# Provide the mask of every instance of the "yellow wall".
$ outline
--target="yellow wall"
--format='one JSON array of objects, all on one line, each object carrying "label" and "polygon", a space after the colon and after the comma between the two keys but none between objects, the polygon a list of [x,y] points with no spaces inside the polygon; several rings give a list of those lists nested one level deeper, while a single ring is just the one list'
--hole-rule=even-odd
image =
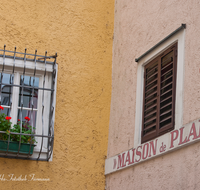
[{"label": "yellow wall", "polygon": [[53,158],[53,162],[39,162],[0,158],[0,174],[6,176],[13,173],[16,177],[34,174],[38,178],[50,178],[50,182],[35,182],[31,181],[17,182],[4,182],[0,180],[0,189],[60,189],[79,190],[86,189],[103,190],[105,186],[104,167],[104,163],[107,152],[108,131],[111,93],[111,75],[112,53],[112,44],[114,13],[114,0],[18,0],[6,0],[1,2],[0,11],[0,48],[3,49],[3,44],[7,45],[6,49],[11,50],[16,46],[18,51],[23,51],[27,47],[27,53],[34,53],[36,48],[39,54],[43,55],[46,49],[49,55],[58,53],[58,76],[56,108],[55,129],[55,137]]}]

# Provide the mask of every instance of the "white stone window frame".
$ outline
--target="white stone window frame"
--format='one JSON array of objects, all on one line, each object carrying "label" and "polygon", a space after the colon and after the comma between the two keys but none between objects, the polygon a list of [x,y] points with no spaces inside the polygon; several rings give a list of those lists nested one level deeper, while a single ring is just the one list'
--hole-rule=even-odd
[{"label": "white stone window frame", "polygon": [[[174,130],[177,129],[181,128],[183,123],[183,103],[184,71],[184,58],[185,52],[184,54],[185,46],[185,30],[180,30],[155,48],[140,59],[137,64],[137,79],[136,100],[136,105],[135,124],[134,143],[134,147],[140,146],[142,144],[141,141],[142,122],[143,104],[144,82],[144,68],[146,64],[147,64],[155,58],[160,54],[166,50],[171,46],[176,43],[178,43],[177,52],[177,69],[176,88],[175,109],[175,123]],[[157,137],[157,139],[162,138],[168,134],[170,133],[167,133],[159,137]]]},{"label": "white stone window frame", "polygon": [[[24,76],[34,76],[34,69],[36,69],[35,77],[39,77],[39,88],[43,88],[43,84],[45,69],[46,71],[45,80],[45,84],[44,88],[51,89],[52,83],[52,79],[53,67],[51,62],[46,61],[46,67],[44,61],[44,55],[42,61],[36,60],[31,61],[27,59],[25,62],[23,59],[13,59],[13,57],[8,58],[4,56],[5,57],[0,57],[0,74],[3,70],[3,73],[12,74],[13,69],[13,65],[15,65],[14,76],[14,80],[13,85],[20,85],[20,77],[24,72],[24,66],[25,68],[25,72]],[[49,124],[50,100],[50,94],[48,91],[44,91],[44,102],[42,103],[43,90],[38,90],[37,109],[32,110],[37,110],[36,125],[35,134],[38,135],[48,135]],[[43,144],[42,141],[42,137],[38,137],[36,136],[35,139],[37,142],[32,155],[28,157],[27,158],[33,160],[37,160],[39,154],[40,152],[39,160],[47,160],[48,148],[47,150],[48,143],[48,139],[43,137]],[[19,107],[18,105],[19,97],[19,87],[13,86],[12,99],[11,113],[10,113],[12,125],[16,123],[17,119],[17,115]],[[57,72],[58,68],[57,63],[55,70],[56,72],[55,79],[53,105],[54,109],[53,114],[53,122],[55,119],[55,112],[56,96],[57,76]],[[27,156],[21,155],[20,154],[17,156],[13,154],[7,153],[5,157],[26,159]],[[42,104],[44,103],[43,125],[44,127],[42,133]],[[53,152],[50,158],[48,161],[52,161],[53,157]],[[4,155],[4,153],[0,153],[0,157]],[[5,108],[10,106],[1,105]],[[34,54],[31,55],[34,56]],[[3,67],[4,64],[4,69]]]}]

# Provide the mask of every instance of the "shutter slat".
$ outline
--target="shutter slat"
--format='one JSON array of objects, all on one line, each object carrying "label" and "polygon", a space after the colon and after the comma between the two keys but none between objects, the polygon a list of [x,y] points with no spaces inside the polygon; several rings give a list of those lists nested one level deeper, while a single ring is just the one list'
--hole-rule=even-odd
[{"label": "shutter slat", "polygon": [[169,83],[163,86],[161,89],[162,90],[171,85],[172,84],[174,83],[172,82],[170,83]]},{"label": "shutter slat", "polygon": [[[163,67],[162,67],[161,71],[162,71],[168,67],[173,64],[173,61],[172,61],[166,65]],[[163,63],[162,62],[162,64],[163,64]]]},{"label": "shutter slat", "polygon": [[156,91],[152,93],[145,98],[146,99],[147,99],[153,95],[158,93],[156,92],[158,91]]},{"label": "shutter slat", "polygon": [[155,125],[156,127],[156,122],[154,122],[154,123],[146,127],[144,127],[144,131],[148,130],[149,129],[154,127]]},{"label": "shutter slat", "polygon": [[162,109],[172,104],[171,100],[169,103],[164,105],[165,106],[160,107],[160,109]]},{"label": "shutter slat", "polygon": [[156,79],[152,81],[148,84],[147,83],[145,87],[148,88],[149,84],[150,85],[156,81],[157,81],[157,77]]},{"label": "shutter slat", "polygon": [[155,117],[152,117],[146,121],[145,122],[144,124],[150,123],[150,121],[152,121],[156,119],[156,115]]},{"label": "shutter slat", "polygon": [[146,100],[145,105],[147,105],[156,100],[157,100],[157,96],[152,99]]},{"label": "shutter slat", "polygon": [[168,93],[169,92],[173,90],[171,89],[161,94],[161,97]]},{"label": "shutter slat", "polygon": [[161,114],[160,116],[163,116],[171,112],[173,110],[170,109],[166,111]]},{"label": "shutter slat", "polygon": [[[153,136],[154,138],[156,130],[156,129],[151,128],[153,129],[147,132],[146,131],[148,130],[144,131],[144,137],[147,137],[143,139],[149,139],[148,138],[149,136]],[[147,141],[148,140],[146,140],[146,141]]]},{"label": "shutter slat", "polygon": [[[162,77],[166,75],[173,70],[173,68],[171,69],[166,72],[165,72],[160,76]],[[172,76],[171,74],[170,76]]]},{"label": "shutter slat", "polygon": [[148,82],[149,81],[151,81],[151,80],[154,76],[158,74],[158,72],[154,73],[154,74],[149,76],[149,78],[148,76],[146,81]]},{"label": "shutter slat", "polygon": [[146,91],[146,94],[148,94],[148,92],[157,87],[157,84],[155,85]]},{"label": "shutter slat", "polygon": [[149,113],[146,115],[145,115],[144,119],[151,115],[155,114],[157,111],[158,110],[153,110],[153,111]]},{"label": "shutter slat", "polygon": [[172,78],[173,80],[173,76],[171,75],[165,79],[161,81],[161,86],[162,84],[163,83],[169,79]]},{"label": "shutter slat", "polygon": [[159,102],[162,103],[168,99],[172,98],[172,95],[171,95],[167,97],[161,101]]},{"label": "shutter slat", "polygon": [[148,71],[145,73],[150,73],[153,69],[157,69],[158,67],[158,65],[155,61],[154,65],[155,64],[152,68],[148,70],[148,67],[146,70]]},{"label": "shutter slat", "polygon": [[147,111],[150,110],[152,108],[157,106],[157,103],[156,103],[151,106],[145,109],[145,112],[149,112]]},{"label": "shutter slat", "polygon": [[167,120],[171,118],[173,116],[170,116],[160,121],[160,123],[162,123]]}]

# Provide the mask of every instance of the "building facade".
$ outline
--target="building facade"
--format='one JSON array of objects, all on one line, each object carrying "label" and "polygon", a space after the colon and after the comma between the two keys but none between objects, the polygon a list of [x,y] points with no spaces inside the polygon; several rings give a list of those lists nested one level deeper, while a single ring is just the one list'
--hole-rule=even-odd
[{"label": "building facade", "polygon": [[[44,55],[47,50],[47,56],[53,56],[57,53],[56,61],[57,65],[56,99],[55,108],[54,132],[52,136],[54,140],[53,151],[52,156],[50,161],[38,161],[6,158],[0,157],[0,181],[2,189],[68,189],[72,190],[83,189],[104,189],[105,185],[104,167],[107,150],[109,119],[111,91],[112,45],[113,38],[114,6],[114,0],[110,1],[105,0],[101,1],[67,1],[63,0],[55,1],[50,0],[46,1],[28,1],[21,0],[17,1],[4,1],[1,6],[0,17],[1,17],[0,36],[0,49],[4,50],[4,44],[6,44],[5,50],[12,50],[12,64],[14,60],[15,45],[17,52],[22,52],[22,67],[24,69],[25,57],[25,47],[27,54],[33,54],[33,66],[35,50],[37,49],[37,55]],[[1,70],[3,63],[3,50],[1,53]],[[22,77],[22,84],[26,83],[26,80],[30,80]],[[44,62],[44,57],[40,57],[42,59],[36,63]],[[36,130],[41,128],[42,125],[36,125]],[[36,73],[43,68],[43,75],[45,69],[41,66]],[[18,101],[13,101],[16,105],[16,109]],[[9,63],[6,57],[5,64]],[[22,85],[19,80],[17,85]],[[30,89],[38,88],[37,85]],[[31,105],[35,108],[34,101]],[[30,64],[30,70],[34,71]],[[41,104],[37,105],[42,109]],[[7,78],[5,74],[3,80]],[[5,93],[7,88],[3,88]],[[43,119],[44,124],[47,120]],[[24,91],[21,94],[29,92]],[[15,117],[17,120],[17,113]]]},{"label": "building facade", "polygon": [[163,1],[159,0],[153,1],[117,1],[115,3],[114,37],[113,48],[112,77],[112,90],[110,120],[108,147],[108,155],[105,164],[106,186],[106,190],[137,189],[199,189],[200,185],[198,177],[200,170],[199,162],[200,118],[199,86],[200,66],[199,60],[200,56],[199,24],[200,25],[199,15],[200,5],[199,1]]}]

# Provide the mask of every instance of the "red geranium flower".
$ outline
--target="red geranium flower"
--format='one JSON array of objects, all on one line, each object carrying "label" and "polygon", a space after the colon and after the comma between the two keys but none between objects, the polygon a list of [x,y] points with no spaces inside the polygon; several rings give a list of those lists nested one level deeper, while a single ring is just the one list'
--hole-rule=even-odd
[{"label": "red geranium flower", "polygon": [[20,121],[20,119],[17,120]]},{"label": "red geranium flower", "polygon": [[12,118],[8,116],[5,117],[6,120],[10,120]]},{"label": "red geranium flower", "polygon": [[0,111],[1,109],[4,110],[4,109],[1,105],[0,107]]},{"label": "red geranium flower", "polygon": [[27,115],[25,118],[24,116],[24,119],[30,121],[30,119]]}]

